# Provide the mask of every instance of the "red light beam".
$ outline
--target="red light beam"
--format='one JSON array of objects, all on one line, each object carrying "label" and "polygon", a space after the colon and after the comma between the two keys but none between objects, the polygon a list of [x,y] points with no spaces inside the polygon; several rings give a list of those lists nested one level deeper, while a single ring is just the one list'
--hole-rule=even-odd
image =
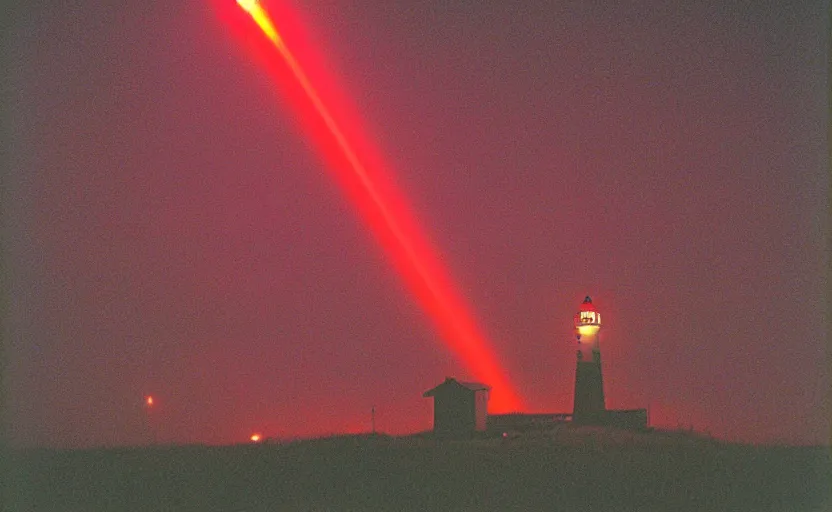
[{"label": "red light beam", "polygon": [[314,135],[331,139],[317,141],[322,147],[333,146],[344,160],[348,171],[342,179],[346,180],[343,184],[379,240],[392,259],[402,277],[428,313],[448,346],[474,376],[492,387],[490,409],[494,412],[516,411],[522,409],[522,400],[508,378],[506,371],[499,363],[491,344],[481,332],[461,297],[454,289],[444,267],[401,200],[396,199],[401,195],[384,181],[382,176],[371,176],[353,144],[334,117],[305,72],[286,44],[269,15],[257,0],[237,0],[238,5],[248,13],[279,54],[314,112],[325,127],[325,131]]}]

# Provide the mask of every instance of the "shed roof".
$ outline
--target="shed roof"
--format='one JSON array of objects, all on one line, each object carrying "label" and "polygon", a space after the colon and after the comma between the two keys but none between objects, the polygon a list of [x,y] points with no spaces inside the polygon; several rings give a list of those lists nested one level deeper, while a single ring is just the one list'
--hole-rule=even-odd
[{"label": "shed roof", "polygon": [[459,388],[466,389],[473,392],[490,390],[490,387],[484,384],[476,382],[466,382],[458,381],[451,377],[446,377],[445,381],[433,388],[427,391],[423,395],[423,397],[428,397],[435,396],[439,392],[450,386],[459,389]]}]

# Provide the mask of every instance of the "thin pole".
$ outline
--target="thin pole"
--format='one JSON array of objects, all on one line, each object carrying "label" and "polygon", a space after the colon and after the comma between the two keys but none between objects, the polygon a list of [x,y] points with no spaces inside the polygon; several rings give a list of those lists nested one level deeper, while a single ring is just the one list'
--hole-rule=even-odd
[{"label": "thin pole", "polygon": [[375,419],[375,406],[373,405],[371,409],[371,416],[372,434],[374,435],[376,434]]}]

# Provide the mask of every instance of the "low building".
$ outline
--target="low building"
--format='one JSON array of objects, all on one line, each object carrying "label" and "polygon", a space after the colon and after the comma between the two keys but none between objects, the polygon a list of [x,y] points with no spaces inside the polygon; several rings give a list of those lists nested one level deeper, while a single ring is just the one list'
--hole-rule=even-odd
[{"label": "low building", "polygon": [[524,432],[545,431],[557,426],[571,421],[572,417],[572,413],[508,413],[506,414],[500,414],[488,415],[487,424],[488,431],[492,433],[499,434],[509,432],[520,433]]},{"label": "low building", "polygon": [[424,393],[422,397],[432,397],[434,401],[434,433],[443,436],[463,436],[470,435],[476,432],[484,432],[486,428],[487,406],[490,387],[480,383],[468,382],[461,382],[448,376],[444,382]]},{"label": "low building", "polygon": [[[488,415],[487,428],[489,432],[498,435],[502,433],[520,433],[544,431],[553,429],[563,425],[587,425],[587,423],[575,422],[572,413],[511,413],[507,414]],[[647,409],[632,409],[630,410],[606,410],[596,416],[594,422],[590,425],[613,427],[620,429],[635,430],[645,430],[648,426]]]}]

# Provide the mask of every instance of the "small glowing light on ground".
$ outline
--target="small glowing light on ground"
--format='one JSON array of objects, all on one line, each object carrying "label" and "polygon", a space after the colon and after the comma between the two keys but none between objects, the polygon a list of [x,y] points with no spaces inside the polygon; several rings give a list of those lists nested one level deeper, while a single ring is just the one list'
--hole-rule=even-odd
[{"label": "small glowing light on ground", "polygon": [[147,396],[145,399],[145,404],[149,407],[154,405],[154,400],[152,396]]},{"label": "small glowing light on ground", "polygon": [[261,434],[257,433],[250,435],[250,440],[255,443],[261,442],[262,438]]}]

